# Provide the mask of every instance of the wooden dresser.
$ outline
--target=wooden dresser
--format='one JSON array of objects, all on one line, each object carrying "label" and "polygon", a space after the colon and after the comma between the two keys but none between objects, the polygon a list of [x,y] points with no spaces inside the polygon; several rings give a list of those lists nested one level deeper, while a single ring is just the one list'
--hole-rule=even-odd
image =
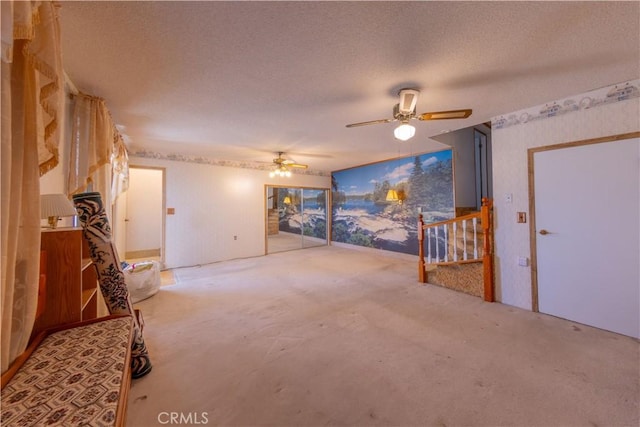
[{"label": "wooden dresser", "polygon": [[35,321],[32,337],[44,330],[49,328],[95,318],[98,312],[98,285],[96,269],[90,258],[87,243],[83,237],[81,228],[44,229],[41,236],[41,250],[44,254],[44,265],[42,269],[46,277],[46,283],[41,291],[38,312],[41,313]]}]

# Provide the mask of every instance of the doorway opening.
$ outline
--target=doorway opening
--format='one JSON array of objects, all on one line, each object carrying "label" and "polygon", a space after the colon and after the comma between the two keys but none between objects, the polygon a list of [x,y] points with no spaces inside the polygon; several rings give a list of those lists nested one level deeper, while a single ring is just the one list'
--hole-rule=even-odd
[{"label": "doorway opening", "polygon": [[476,188],[476,210],[480,210],[483,198],[493,198],[492,189],[492,177],[491,154],[491,141],[487,136],[487,134],[474,128],[474,146],[475,168],[476,174],[475,178]]},{"label": "doorway opening", "polygon": [[129,262],[133,260],[155,260],[164,265],[165,258],[164,254],[165,226],[164,208],[165,204],[165,168],[159,168],[131,166],[129,170],[129,188],[124,196],[124,206],[118,206],[124,212],[124,258]]}]

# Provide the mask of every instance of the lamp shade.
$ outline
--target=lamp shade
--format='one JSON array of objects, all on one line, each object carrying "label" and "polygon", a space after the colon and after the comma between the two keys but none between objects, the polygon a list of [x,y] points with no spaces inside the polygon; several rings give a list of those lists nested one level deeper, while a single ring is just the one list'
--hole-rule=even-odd
[{"label": "lamp shade", "polygon": [[65,217],[77,215],[77,212],[71,201],[63,194],[45,194],[41,196],[41,218],[45,219],[51,216]]},{"label": "lamp shade", "polygon": [[59,217],[77,216],[77,212],[71,201],[63,194],[45,194],[40,197],[41,205],[41,219],[48,219],[49,226],[52,228],[56,228]]},{"label": "lamp shade", "polygon": [[415,127],[405,122],[406,123],[403,123],[394,130],[394,134],[395,138],[401,140],[401,141],[405,141],[411,138],[415,135]]}]

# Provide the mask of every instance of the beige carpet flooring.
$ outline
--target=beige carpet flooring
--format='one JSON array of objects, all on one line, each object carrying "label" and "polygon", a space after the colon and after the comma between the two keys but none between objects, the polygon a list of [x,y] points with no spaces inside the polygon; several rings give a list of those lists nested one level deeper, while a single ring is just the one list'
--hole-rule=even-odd
[{"label": "beige carpet flooring", "polygon": [[300,236],[302,235],[280,231],[276,234],[267,236],[267,253],[271,254],[286,251],[320,246],[324,246],[327,244],[326,240],[308,236]]},{"label": "beige carpet flooring", "polygon": [[634,339],[564,320],[495,303],[485,303],[478,298],[431,285],[418,284],[416,264],[405,259],[338,247],[320,247],[173,271],[177,283],[162,287],[156,295],[140,303],[146,323],[144,334],[153,364],[152,373],[133,382],[129,395],[127,425],[304,426],[344,425],[359,426],[639,426],[639,342]]}]

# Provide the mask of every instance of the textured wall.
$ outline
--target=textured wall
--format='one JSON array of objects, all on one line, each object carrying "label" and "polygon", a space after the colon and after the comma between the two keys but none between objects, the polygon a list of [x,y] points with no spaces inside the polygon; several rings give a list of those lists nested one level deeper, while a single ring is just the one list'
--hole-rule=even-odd
[{"label": "textured wall", "polygon": [[294,174],[290,179],[280,178],[269,179],[267,171],[161,159],[134,157],[129,160],[134,165],[162,167],[166,168],[166,208],[175,207],[175,215],[166,215],[165,264],[167,268],[207,263],[237,258],[264,255],[265,245],[265,184],[326,188],[330,188],[330,178],[326,176],[302,175]]},{"label": "textured wall", "polygon": [[[496,287],[497,299],[503,303],[528,309],[532,309],[531,285],[531,267],[518,266],[517,259],[520,255],[531,259],[529,225],[516,223],[516,211],[527,212],[528,218],[529,204],[527,152],[529,148],[589,139],[631,132],[640,130],[640,100],[637,96],[637,88],[633,96],[622,100],[606,97],[617,88],[613,86],[597,90],[493,119],[492,124],[495,231],[496,277]],[[638,87],[640,80],[630,82],[631,86]],[[507,203],[506,194],[512,195],[512,203]],[[609,242],[602,242],[605,247]]]}]

